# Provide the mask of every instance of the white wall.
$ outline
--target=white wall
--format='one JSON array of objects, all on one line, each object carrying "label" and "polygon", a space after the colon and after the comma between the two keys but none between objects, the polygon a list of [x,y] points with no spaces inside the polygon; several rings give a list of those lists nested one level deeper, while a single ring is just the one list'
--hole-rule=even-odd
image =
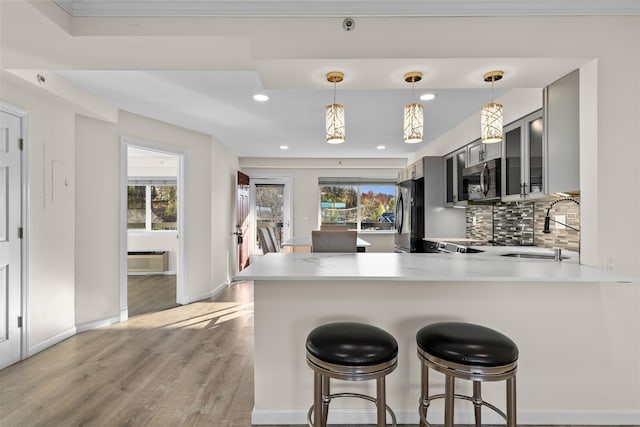
[{"label": "white wall", "polygon": [[237,270],[235,237],[231,233],[235,231],[236,217],[236,185],[237,181],[236,174],[239,168],[237,157],[220,144],[214,142],[211,152],[211,195],[210,199],[211,219],[211,231],[210,235],[211,253],[210,263],[211,269],[211,278],[214,290],[223,284],[228,283]]},{"label": "white wall", "polygon": [[184,181],[185,192],[184,197],[185,208],[184,231],[186,237],[184,270],[186,286],[184,298],[189,301],[206,297],[212,290],[210,267],[211,259],[211,208],[209,202],[211,192],[211,154],[214,144],[209,136],[126,112],[121,111],[118,125],[121,136],[127,136],[183,150],[185,168]]},{"label": "white wall", "polygon": [[[210,296],[213,290],[228,280],[233,262],[229,257],[236,249],[228,231],[233,223],[231,206],[235,196],[235,174],[238,158],[208,136],[122,111],[116,124],[79,116],[69,104],[32,85],[3,73],[0,94],[3,102],[22,109],[28,113],[29,187],[30,220],[27,226],[29,235],[28,338],[31,353],[39,351],[80,330],[119,319],[119,250],[120,136],[131,136],[184,150],[186,169],[185,182],[186,196],[186,283],[185,300],[192,301]],[[212,204],[219,212],[221,203],[226,209],[212,218]],[[221,219],[228,227],[217,227]]]},{"label": "white wall", "polygon": [[27,315],[29,352],[36,352],[42,349],[42,342],[54,343],[75,331],[74,305],[75,295],[74,263],[75,259],[75,193],[74,112],[63,103],[56,99],[15,82],[3,74],[0,89],[2,101],[28,112],[29,221],[26,226],[29,238],[28,255],[28,311]]},{"label": "white wall", "polygon": [[120,245],[119,220],[120,214],[120,158],[119,131],[117,125],[76,115],[75,135],[77,196],[76,203],[76,243],[75,266],[76,272],[75,293],[76,297],[75,312],[76,325],[84,325],[97,321],[119,317],[120,285],[120,261],[119,257]]}]

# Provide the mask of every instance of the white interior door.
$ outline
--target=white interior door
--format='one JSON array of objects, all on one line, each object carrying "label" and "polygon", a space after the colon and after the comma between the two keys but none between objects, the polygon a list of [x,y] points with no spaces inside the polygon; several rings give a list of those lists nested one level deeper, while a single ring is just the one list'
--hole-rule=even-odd
[{"label": "white interior door", "polygon": [[21,118],[2,111],[0,121],[0,275],[0,369],[19,361],[21,357],[21,336],[18,321],[21,311],[21,237],[18,230],[21,225],[21,151],[20,147],[21,131]]}]

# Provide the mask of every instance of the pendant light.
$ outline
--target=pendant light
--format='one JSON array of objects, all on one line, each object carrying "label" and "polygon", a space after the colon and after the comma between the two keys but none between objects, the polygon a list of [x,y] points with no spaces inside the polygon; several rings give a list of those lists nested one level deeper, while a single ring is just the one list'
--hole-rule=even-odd
[{"label": "pendant light", "polygon": [[[423,141],[423,105],[416,103],[412,103],[404,106],[404,143],[418,143]],[[408,72],[404,76],[405,81],[412,84],[412,99],[414,96],[414,84],[422,79],[422,72]]]},{"label": "pendant light", "polygon": [[345,129],[344,106],[335,102],[336,94],[336,84],[344,80],[344,74],[341,72],[335,71],[333,72],[329,72],[326,76],[328,81],[334,84],[333,104],[326,106],[326,141],[330,144],[339,144],[345,142]]},{"label": "pendant light", "polygon": [[501,80],[504,73],[501,71],[490,71],[492,72],[485,73],[483,77],[485,82],[491,82],[491,102],[482,107],[481,116],[481,135],[482,143],[497,143],[502,141],[503,137],[503,108],[502,104],[494,103],[494,85],[495,81]]}]

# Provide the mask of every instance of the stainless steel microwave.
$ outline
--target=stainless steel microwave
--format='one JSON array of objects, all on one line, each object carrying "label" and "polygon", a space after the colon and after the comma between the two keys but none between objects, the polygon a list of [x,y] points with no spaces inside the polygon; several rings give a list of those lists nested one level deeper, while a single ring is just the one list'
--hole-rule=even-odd
[{"label": "stainless steel microwave", "polygon": [[463,170],[463,180],[464,190],[470,201],[497,199],[501,197],[501,174],[500,159],[494,159],[474,166],[468,167]]}]

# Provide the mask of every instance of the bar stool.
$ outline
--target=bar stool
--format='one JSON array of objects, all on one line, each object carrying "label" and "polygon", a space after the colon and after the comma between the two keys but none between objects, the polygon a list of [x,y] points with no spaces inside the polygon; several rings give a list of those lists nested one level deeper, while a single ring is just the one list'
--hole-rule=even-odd
[{"label": "bar stool", "polygon": [[[307,365],[314,371],[314,402],[308,412],[307,420],[310,427],[326,427],[329,405],[332,399],[343,397],[355,397],[365,399],[375,403],[377,408],[377,427],[386,426],[386,413],[391,414],[392,426],[396,426],[396,418],[394,413],[386,403],[385,377],[396,369],[397,365],[398,344],[394,337],[382,329],[366,324],[350,322],[337,322],[320,326],[311,331],[307,337],[306,344]],[[330,394],[330,378],[352,381],[376,380],[377,398],[358,393],[342,393]]]},{"label": "bar stool", "polygon": [[[430,426],[427,420],[427,411],[432,400],[445,398],[445,427],[454,427],[454,398],[471,401],[474,406],[476,427],[481,426],[481,409],[483,405],[496,412],[506,420],[508,427],[516,427],[516,374],[519,351],[515,343],[508,337],[492,329],[475,324],[452,322],[444,322],[428,325],[419,330],[416,336],[419,357],[421,361],[421,396],[419,404],[420,427]],[[506,414],[495,406],[481,399],[481,382],[506,380]],[[445,375],[445,393],[429,396],[429,367]],[[473,397],[455,393],[455,377],[473,381]]]}]

